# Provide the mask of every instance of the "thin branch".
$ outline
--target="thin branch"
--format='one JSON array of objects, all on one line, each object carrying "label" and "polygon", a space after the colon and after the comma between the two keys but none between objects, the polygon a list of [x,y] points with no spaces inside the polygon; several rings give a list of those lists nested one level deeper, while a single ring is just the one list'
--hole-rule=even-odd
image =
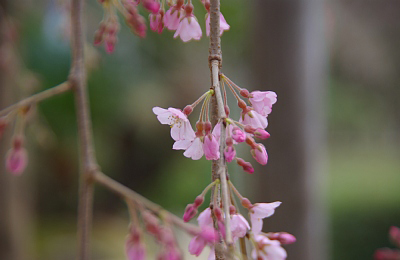
[{"label": "thin branch", "polygon": [[98,168],[94,152],[92,128],[87,91],[86,72],[84,61],[84,48],[83,25],[83,10],[84,0],[72,0],[71,7],[71,16],[72,40],[71,44],[72,50],[72,64],[70,72],[69,79],[73,87],[75,98],[78,127],[80,154],[80,174],[78,216],[78,260],[90,260],[90,241],[92,222],[93,185],[91,176]]},{"label": "thin branch", "polygon": [[132,190],[109,177],[101,172],[95,172],[93,175],[93,180],[124,198],[125,199],[129,199],[141,203],[148,209],[154,213],[158,215],[167,214],[169,219],[173,224],[182,229],[193,235],[198,233],[200,230],[197,226],[187,223],[183,222],[183,220],[175,215],[167,211],[157,204],[151,201]]},{"label": "thin branch", "polygon": [[5,116],[19,109],[20,108],[28,106],[42,101],[65,92],[71,89],[71,84],[68,82],[64,82],[62,83],[49,89],[45,90],[41,92],[24,99],[0,111],[0,117]]}]

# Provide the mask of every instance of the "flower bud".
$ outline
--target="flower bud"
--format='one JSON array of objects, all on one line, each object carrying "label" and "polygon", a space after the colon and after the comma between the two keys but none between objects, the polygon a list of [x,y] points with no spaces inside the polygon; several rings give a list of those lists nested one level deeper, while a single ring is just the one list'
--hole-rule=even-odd
[{"label": "flower bud", "polygon": [[194,202],[194,205],[197,209],[204,201],[204,196],[200,195],[198,196],[197,196]]},{"label": "flower bud", "polygon": [[254,133],[256,130],[256,128],[255,128],[250,125],[245,125],[244,130],[246,132],[251,134],[255,134]]},{"label": "flower bud", "polygon": [[246,89],[241,89],[239,93],[240,93],[240,95],[246,98],[249,98],[250,96],[250,94],[248,90]]},{"label": "flower bud", "polygon": [[277,240],[282,244],[291,244],[295,242],[296,242],[296,237],[291,234],[290,234],[286,232],[279,232],[275,233],[267,233],[266,235],[269,239],[273,240]]},{"label": "flower bud", "polygon": [[270,134],[266,131],[263,129],[259,128],[254,132],[254,136],[257,138],[262,139],[266,139],[270,137]]},{"label": "flower bud", "polygon": [[236,156],[236,152],[234,148],[232,147],[234,146],[227,146],[224,151],[225,159],[227,163],[228,161],[228,163],[232,161],[235,157]]},{"label": "flower bud", "polygon": [[253,207],[253,206],[250,201],[249,199],[245,198],[243,198],[241,202],[242,206],[245,208],[249,209]]},{"label": "flower bud", "polygon": [[186,4],[184,9],[185,9],[186,14],[189,15],[192,13],[193,9],[193,5],[191,4]]},{"label": "flower bud", "polygon": [[144,211],[146,212],[143,212],[143,222],[144,220],[146,230],[151,234],[155,236],[159,236],[161,228],[160,229],[158,218],[148,211]]},{"label": "flower bud", "polygon": [[221,208],[218,207],[214,207],[213,211],[215,216],[218,220],[222,221],[222,212]]},{"label": "flower bud", "polygon": [[236,213],[237,212],[235,206],[231,205],[230,205],[229,209],[230,215],[232,215]]},{"label": "flower bud", "polygon": [[7,170],[16,175],[20,175],[25,169],[27,165],[28,160],[28,156],[26,151],[23,147],[19,147],[19,149],[15,149],[15,148],[10,149],[6,156],[6,166]]},{"label": "flower bud", "polygon": [[193,109],[194,108],[190,105],[188,105],[183,109],[183,113],[188,116],[189,115],[192,113]]},{"label": "flower bud", "polygon": [[143,0],[143,2],[142,3],[144,8],[153,13],[158,13],[158,12],[160,8],[160,3],[158,1],[154,0]]},{"label": "flower bud", "polygon": [[197,208],[192,204],[188,204],[185,210],[183,218],[184,222],[187,222],[191,220],[197,213]]},{"label": "flower bud", "polygon": [[251,147],[253,148],[251,149],[255,149],[257,146],[256,142],[255,141],[252,137],[248,136],[246,138],[246,143]]},{"label": "flower bud", "polygon": [[246,134],[238,127],[234,127],[232,131],[232,137],[236,142],[240,143],[245,141],[246,139]]},{"label": "flower bud", "polygon": [[206,136],[209,132],[210,134],[211,128],[212,130],[212,125],[210,121],[206,121],[208,122],[204,122],[204,129]]},{"label": "flower bud", "polygon": [[239,100],[238,103],[239,108],[240,108],[244,111],[248,110],[247,109],[247,105],[246,102],[242,101],[244,100]]},{"label": "flower bud", "polygon": [[262,165],[266,165],[268,161],[268,155],[264,146],[265,145],[259,144],[257,146],[251,150],[251,153],[253,157],[256,161]]},{"label": "flower bud", "polygon": [[229,117],[230,111],[229,107],[226,105],[225,104],[224,108],[226,116],[227,117]]}]

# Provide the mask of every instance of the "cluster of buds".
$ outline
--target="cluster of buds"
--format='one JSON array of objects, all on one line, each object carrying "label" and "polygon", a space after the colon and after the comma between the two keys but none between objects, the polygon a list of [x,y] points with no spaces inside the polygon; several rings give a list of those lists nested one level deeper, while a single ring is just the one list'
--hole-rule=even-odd
[{"label": "cluster of buds", "polygon": [[[238,207],[232,204],[228,205],[229,209],[229,216],[225,215],[221,208],[225,205],[214,202],[212,206],[208,207],[200,213],[197,219],[199,225],[201,229],[205,234],[195,236],[191,241],[189,245],[189,252],[193,255],[199,256],[207,244],[211,249],[209,259],[213,259],[214,251],[214,244],[209,241],[212,240],[204,237],[213,238],[214,236],[212,230],[214,226],[213,214],[215,217],[219,231],[224,240],[227,236],[226,232],[230,232],[234,243],[241,239],[248,239],[253,247],[253,251],[252,255],[254,259],[273,259],[280,260],[286,259],[286,252],[282,245],[295,243],[296,239],[293,235],[285,232],[271,233],[262,233],[263,219],[272,216],[276,208],[282,203],[278,201],[270,203],[258,203],[252,204],[249,199],[243,197],[229,180],[230,190],[230,194],[235,194],[239,199],[243,208],[248,211],[248,216],[250,220],[250,224],[242,214],[238,211]],[[209,185],[195,200],[194,204],[189,204],[186,209],[183,217],[183,221],[187,222],[196,216],[198,208],[201,204],[205,194],[212,186],[216,186],[214,190],[218,190],[220,183],[218,180]],[[226,218],[230,218],[230,230],[226,230],[224,223]],[[269,258],[273,255],[276,258]]]},{"label": "cluster of buds", "polygon": [[[267,117],[272,111],[272,106],[277,102],[277,96],[275,92],[269,91],[254,91],[250,93],[248,90],[239,87],[223,74],[221,74],[221,85],[224,92],[224,106],[227,117],[216,124],[213,129],[209,117],[210,97],[215,94],[213,90],[208,91],[192,104],[187,106],[182,110],[171,108],[165,109],[158,107],[152,108],[160,122],[171,126],[171,135],[175,142],[173,146],[174,150],[185,150],[183,155],[194,160],[199,160],[204,154],[207,160],[216,160],[220,157],[219,144],[222,123],[226,126],[226,146],[224,150],[224,156],[227,163],[236,160],[237,164],[242,167],[245,172],[249,173],[253,173],[254,169],[250,162],[236,156],[236,150],[234,146],[240,143],[246,143],[250,148],[250,153],[255,160],[262,165],[266,165],[268,161],[268,155],[264,145],[255,141],[255,139],[267,139],[271,135],[265,130],[268,125]],[[229,115],[230,110],[227,101],[226,88],[229,88],[237,100],[237,104],[242,111],[238,120],[232,119]],[[196,133],[193,129],[187,117],[192,113],[194,108],[203,101],[199,119],[196,124]],[[242,98],[248,99],[247,104]]]},{"label": "cluster of buds", "polygon": [[375,251],[374,258],[376,260],[400,260],[400,228],[393,226],[392,226],[389,231],[389,237],[391,241],[398,249],[382,248]]},{"label": "cluster of buds", "polygon": [[[98,29],[95,34],[94,44],[97,45],[104,43],[106,51],[109,53],[113,52],[117,39],[117,34],[119,30],[119,24],[117,16],[117,9],[121,12],[127,24],[135,34],[142,38],[146,36],[147,27],[145,18],[139,14],[138,7],[140,3],[149,13],[149,19],[150,29],[161,34],[164,28],[175,31],[174,38],[180,37],[183,42],[187,42],[191,40],[199,40],[202,36],[202,31],[197,19],[193,12],[193,6],[190,0],[186,4],[184,0],[167,1],[166,3],[169,9],[165,12],[165,1],[163,0],[161,5],[160,0],[118,0],[114,1],[110,0],[99,0],[104,10],[104,17],[100,24]],[[206,23],[206,33],[208,37],[210,33],[210,4],[209,0],[203,0],[201,1],[207,12],[205,21]],[[220,34],[231,28],[221,13],[220,18]]]}]

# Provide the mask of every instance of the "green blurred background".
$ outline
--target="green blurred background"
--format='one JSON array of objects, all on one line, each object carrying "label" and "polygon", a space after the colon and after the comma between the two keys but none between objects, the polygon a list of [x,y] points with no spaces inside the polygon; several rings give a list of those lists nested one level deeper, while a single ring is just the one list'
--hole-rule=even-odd
[{"label": "green blurred background", "polygon": [[[390,246],[387,233],[391,225],[400,226],[400,111],[400,72],[400,1],[324,1],[324,15],[326,45],[329,67],[323,99],[327,145],[327,196],[329,232],[329,258],[336,260],[371,259],[375,248]],[[165,31],[160,35],[148,30],[146,39],[140,39],[132,34],[121,18],[121,31],[115,52],[108,56],[102,47],[91,46],[93,34],[102,18],[102,8],[95,0],[86,2],[86,31],[91,70],[89,77],[89,86],[95,141],[99,163],[106,174],[179,215],[183,212],[184,207],[194,199],[210,181],[209,171],[210,163],[204,159],[193,161],[183,157],[181,151],[171,151],[173,142],[169,135],[169,128],[159,124],[151,110],[153,106],[182,108],[196,99],[209,87],[208,52],[208,37],[186,44],[173,37],[173,32]],[[18,191],[20,200],[28,199],[25,220],[30,235],[26,250],[30,253],[28,259],[72,259],[75,253],[75,233],[77,193],[77,140],[74,103],[72,93],[67,93],[40,103],[26,130],[30,162],[28,169],[18,180],[24,188]],[[68,75],[70,57],[67,33],[68,8],[63,1],[24,1],[9,2],[9,11],[17,25],[19,35],[18,50],[25,71],[33,72],[40,83],[35,88],[29,84],[10,87],[12,99],[16,100],[65,81]],[[224,72],[239,85],[250,90],[263,89],[268,87],[250,85],[251,48],[254,8],[250,1],[222,1],[222,11],[232,29],[223,35]],[[124,241],[129,220],[124,203],[108,191],[98,186],[95,194],[93,247],[94,259],[124,259]],[[232,168],[233,177],[244,190],[252,177]],[[195,12],[204,31],[204,9],[195,1]],[[279,86],[267,86],[277,92],[280,105],[285,107],[285,100],[279,98]],[[7,146],[10,140],[5,138],[1,142]],[[271,156],[275,150],[268,150]]]}]

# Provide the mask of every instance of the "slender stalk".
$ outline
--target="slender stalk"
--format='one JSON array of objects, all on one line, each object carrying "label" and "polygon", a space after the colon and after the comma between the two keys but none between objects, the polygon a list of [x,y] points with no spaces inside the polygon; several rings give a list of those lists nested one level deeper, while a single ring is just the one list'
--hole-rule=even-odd
[{"label": "slender stalk", "polygon": [[8,115],[19,109],[39,102],[59,94],[63,93],[67,91],[71,88],[71,84],[68,82],[63,82],[61,84],[41,92],[24,99],[8,107],[1,110],[0,113],[0,117]]},{"label": "slender stalk", "polygon": [[84,60],[84,47],[83,24],[83,12],[84,0],[71,0],[71,18],[72,40],[71,44],[72,52],[72,64],[69,77],[69,80],[72,85],[74,92],[78,125],[79,142],[80,152],[80,171],[78,217],[78,260],[90,260],[90,240],[92,221],[93,182],[92,181],[92,175],[98,168],[94,152],[92,128],[87,90],[86,75]]}]

